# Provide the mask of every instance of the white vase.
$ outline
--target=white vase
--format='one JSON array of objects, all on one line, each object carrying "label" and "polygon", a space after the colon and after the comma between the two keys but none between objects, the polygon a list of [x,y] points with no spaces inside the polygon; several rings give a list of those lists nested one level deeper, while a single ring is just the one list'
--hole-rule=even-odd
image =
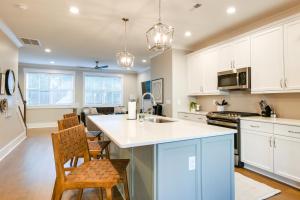
[{"label": "white vase", "polygon": [[224,112],[225,108],[225,106],[217,106],[217,111],[222,112]]}]

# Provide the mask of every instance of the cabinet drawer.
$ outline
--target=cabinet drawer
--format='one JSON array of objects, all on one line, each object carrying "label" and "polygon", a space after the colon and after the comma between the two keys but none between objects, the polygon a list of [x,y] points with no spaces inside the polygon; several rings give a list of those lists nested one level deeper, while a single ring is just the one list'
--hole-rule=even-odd
[{"label": "cabinet drawer", "polygon": [[188,120],[199,122],[206,123],[206,119],[207,119],[205,115],[194,114],[190,113],[178,113],[178,118]]},{"label": "cabinet drawer", "polygon": [[191,118],[193,118],[191,120],[199,122],[206,123],[207,118],[205,118],[207,117],[203,115],[191,114]]},{"label": "cabinet drawer", "polygon": [[273,133],[273,124],[271,123],[258,122],[252,121],[248,121],[242,120],[241,123],[241,128],[243,129],[256,131],[269,133]]},{"label": "cabinet drawer", "polygon": [[278,124],[275,124],[274,127],[274,133],[277,135],[281,135],[290,137],[299,138],[300,138],[300,126],[294,126]]},{"label": "cabinet drawer", "polygon": [[188,120],[193,120],[193,118],[191,114],[185,113],[178,113],[178,118]]}]

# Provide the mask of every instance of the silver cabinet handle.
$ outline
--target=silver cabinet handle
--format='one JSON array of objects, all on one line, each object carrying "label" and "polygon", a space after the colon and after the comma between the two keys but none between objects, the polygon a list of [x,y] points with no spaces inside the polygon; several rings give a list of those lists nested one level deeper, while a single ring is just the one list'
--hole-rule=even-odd
[{"label": "silver cabinet handle", "polygon": [[255,128],[259,128],[259,126],[255,125],[250,125],[250,127]]},{"label": "silver cabinet handle", "polygon": [[273,141],[273,145],[275,149],[276,147],[276,139],[274,137]]},{"label": "silver cabinet handle", "polygon": [[285,88],[287,88],[287,83],[288,81],[286,77],[284,82]]},{"label": "silver cabinet handle", "polygon": [[269,146],[272,147],[272,137],[269,137]]},{"label": "silver cabinet handle", "polygon": [[235,60],[231,61],[233,62],[233,68],[235,68]]},{"label": "silver cabinet handle", "polygon": [[281,78],[280,83],[281,88],[283,88],[283,78],[282,80]]},{"label": "silver cabinet handle", "polygon": [[295,134],[300,134],[300,132],[288,130],[290,131],[287,132]]}]

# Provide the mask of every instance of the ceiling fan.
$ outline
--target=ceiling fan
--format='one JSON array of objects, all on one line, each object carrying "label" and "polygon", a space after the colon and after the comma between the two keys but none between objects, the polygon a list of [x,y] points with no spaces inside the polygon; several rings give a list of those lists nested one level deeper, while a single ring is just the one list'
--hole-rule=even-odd
[{"label": "ceiling fan", "polygon": [[94,62],[97,64],[92,68],[90,67],[81,67],[79,68],[86,69],[94,69],[98,70],[105,69],[109,67],[108,65],[103,65],[99,66],[99,61],[98,60]]},{"label": "ceiling fan", "polygon": [[96,65],[94,68],[95,69],[104,69],[109,67],[110,66],[106,65],[99,66],[99,61],[95,61]]}]

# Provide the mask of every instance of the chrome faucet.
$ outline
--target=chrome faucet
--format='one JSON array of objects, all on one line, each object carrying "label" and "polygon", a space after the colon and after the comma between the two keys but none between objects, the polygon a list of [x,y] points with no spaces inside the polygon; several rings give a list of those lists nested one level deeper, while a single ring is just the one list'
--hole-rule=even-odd
[{"label": "chrome faucet", "polygon": [[154,107],[156,105],[155,98],[152,94],[153,93],[144,93],[142,96],[142,105],[141,110],[142,108],[142,113],[146,113],[144,111],[144,98],[146,95],[150,95],[151,99],[152,99],[151,102]]}]

